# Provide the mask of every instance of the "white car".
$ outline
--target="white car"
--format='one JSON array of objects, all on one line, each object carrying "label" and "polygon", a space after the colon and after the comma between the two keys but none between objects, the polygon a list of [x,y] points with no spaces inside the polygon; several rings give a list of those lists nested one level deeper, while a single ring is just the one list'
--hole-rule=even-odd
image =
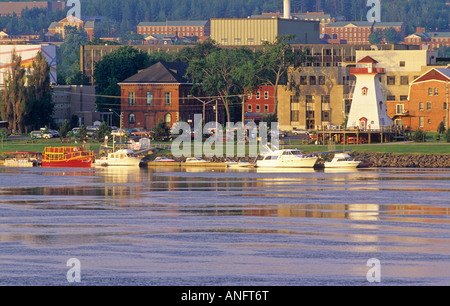
[{"label": "white car", "polygon": [[305,130],[299,129],[295,130],[293,130],[293,134],[296,135],[309,135],[309,132]]}]

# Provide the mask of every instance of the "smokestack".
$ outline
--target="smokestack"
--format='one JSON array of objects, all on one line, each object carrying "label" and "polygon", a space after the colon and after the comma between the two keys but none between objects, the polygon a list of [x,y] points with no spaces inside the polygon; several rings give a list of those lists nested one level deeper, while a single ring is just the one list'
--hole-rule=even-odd
[{"label": "smokestack", "polygon": [[284,18],[286,19],[290,19],[291,17],[290,0],[284,0]]}]

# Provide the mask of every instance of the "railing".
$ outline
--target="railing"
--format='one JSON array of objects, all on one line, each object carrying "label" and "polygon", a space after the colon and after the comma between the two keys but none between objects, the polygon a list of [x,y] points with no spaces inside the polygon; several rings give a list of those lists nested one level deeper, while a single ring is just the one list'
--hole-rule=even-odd
[{"label": "railing", "polygon": [[350,74],[381,74],[385,73],[385,69],[383,68],[374,68],[368,69],[370,68],[350,68]]}]

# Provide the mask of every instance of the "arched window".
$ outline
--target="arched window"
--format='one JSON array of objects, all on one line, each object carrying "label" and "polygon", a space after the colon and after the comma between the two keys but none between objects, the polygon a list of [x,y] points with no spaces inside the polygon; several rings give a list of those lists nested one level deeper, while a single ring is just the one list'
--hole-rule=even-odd
[{"label": "arched window", "polygon": [[164,120],[167,125],[170,125],[171,123],[171,114],[169,113],[168,112],[165,116]]},{"label": "arched window", "polygon": [[129,118],[129,123],[135,123],[135,114],[133,113],[130,113],[129,116],[128,120]]},{"label": "arched window", "polygon": [[362,88],[362,94],[363,96],[367,96],[368,90],[368,89],[369,88],[366,87]]}]

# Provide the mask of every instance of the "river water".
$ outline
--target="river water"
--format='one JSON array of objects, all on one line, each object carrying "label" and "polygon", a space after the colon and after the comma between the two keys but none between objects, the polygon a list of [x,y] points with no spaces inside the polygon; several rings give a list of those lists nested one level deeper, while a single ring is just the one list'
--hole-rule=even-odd
[{"label": "river water", "polygon": [[[68,285],[69,258],[77,258],[81,285],[99,285],[198,286],[209,285],[230,286],[375,285],[450,285],[450,169],[364,169],[349,171],[306,170],[302,172],[187,168],[168,168],[132,169],[111,167],[88,169],[26,168],[0,168],[0,285]],[[377,259],[378,265],[367,264],[370,259]]]}]

